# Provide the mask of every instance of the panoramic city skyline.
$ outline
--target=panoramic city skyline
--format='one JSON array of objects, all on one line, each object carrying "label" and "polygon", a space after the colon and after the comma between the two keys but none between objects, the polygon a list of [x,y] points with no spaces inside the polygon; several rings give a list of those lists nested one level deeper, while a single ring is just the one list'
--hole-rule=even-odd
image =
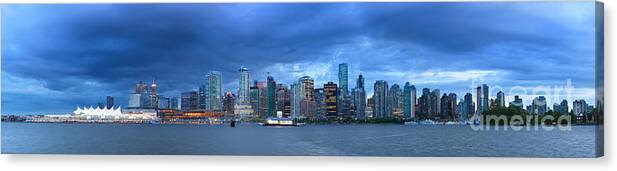
[{"label": "panoramic city skyline", "polygon": [[[20,5],[2,6],[2,20],[6,22],[2,27],[2,113],[70,112],[76,106],[92,105],[105,100],[106,95],[114,96],[116,103],[125,107],[136,82],[156,79],[160,95],[179,96],[183,92],[196,89],[207,80],[205,76],[209,71],[221,71],[223,92],[230,90],[237,93],[240,76],[238,69],[242,66],[248,67],[252,80],[265,81],[268,72],[279,83],[289,85],[305,75],[314,78],[316,89],[328,82],[338,83],[338,64],[348,62],[348,89],[355,88],[355,79],[361,74],[365,79],[367,98],[372,96],[373,84],[378,80],[387,80],[390,87],[394,82],[402,87],[408,82],[415,85],[418,96],[423,88],[440,89],[442,93],[457,93],[459,101],[466,93],[476,94],[472,87],[485,83],[491,86],[502,86],[506,91],[506,102],[512,101],[515,94],[507,94],[508,87],[519,86],[531,89],[537,86],[564,86],[569,78],[575,90],[573,99],[583,99],[594,105],[594,57],[587,54],[594,54],[594,3],[550,3],[530,4],[521,2],[507,5],[500,3],[438,4],[430,3],[408,4],[389,3],[368,5],[364,3],[310,4],[248,4],[172,5],[141,4],[135,5],[56,5],[40,6]],[[522,96],[526,106],[537,95]],[[461,17],[469,18],[463,22],[452,21]],[[497,92],[493,90],[489,95],[493,99]],[[129,12],[134,10],[140,11],[139,16]],[[549,106],[558,101],[548,101]],[[466,36],[470,33],[483,33]]]}]

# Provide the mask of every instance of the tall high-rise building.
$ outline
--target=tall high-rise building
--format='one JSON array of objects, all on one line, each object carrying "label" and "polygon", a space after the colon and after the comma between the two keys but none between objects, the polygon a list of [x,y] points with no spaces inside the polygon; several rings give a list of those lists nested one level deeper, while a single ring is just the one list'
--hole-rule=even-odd
[{"label": "tall high-rise building", "polygon": [[240,76],[239,83],[238,98],[238,102],[241,104],[249,104],[250,102],[250,77],[248,68],[241,66],[239,70]]},{"label": "tall high-rise building", "polygon": [[575,100],[573,103],[572,110],[573,114],[577,116],[579,118],[581,118],[588,114],[588,113],[592,111],[588,111],[589,108],[585,100],[583,99],[579,99],[581,100]]},{"label": "tall high-rise building", "polygon": [[388,94],[388,102],[387,106],[388,110],[390,113],[390,117],[394,117],[398,118],[402,117],[403,113],[403,92],[398,84],[393,84],[390,88]]},{"label": "tall high-rise building", "polygon": [[290,92],[287,86],[283,84],[277,84],[276,91],[276,113],[281,112],[283,117],[289,117],[291,114]]},{"label": "tall high-rise building", "polygon": [[260,96],[261,92],[260,93],[260,88],[255,85],[256,86],[252,86],[249,88],[250,92],[249,96],[250,100],[251,107],[253,111],[252,115],[257,116],[261,116]]},{"label": "tall high-rise building", "polygon": [[327,113],[326,106],[326,99],[325,95],[324,88],[317,88],[314,90],[315,100],[316,116],[319,118],[325,117]]},{"label": "tall high-rise building", "polygon": [[366,112],[366,92],[364,88],[364,79],[362,75],[360,74],[357,79],[356,82],[356,87],[354,88],[353,95],[353,103],[354,113],[356,118],[365,118],[367,117]]},{"label": "tall high-rise building", "polygon": [[477,87],[476,90],[476,98],[477,98],[476,102],[477,106],[476,113],[479,114],[480,114],[485,111],[488,111],[489,107],[489,88],[486,84],[482,84],[482,85]]},{"label": "tall high-rise building", "polygon": [[547,104],[546,99],[544,96],[540,96],[533,99],[531,107],[532,113],[533,114],[543,115],[547,110]]},{"label": "tall high-rise building", "polygon": [[275,82],[273,77],[268,75],[267,80],[267,117],[276,117],[276,82]]},{"label": "tall high-rise building", "polygon": [[294,118],[300,118],[300,107],[301,101],[303,98],[302,94],[301,93],[301,89],[300,84],[296,83],[292,83],[290,87],[290,97],[291,117]]},{"label": "tall high-rise building", "polygon": [[496,96],[496,102],[500,104],[498,104],[499,106],[500,107],[505,107],[505,94],[501,91],[499,91]]},{"label": "tall high-rise building", "polygon": [[170,109],[170,98],[161,96],[159,96],[158,99],[158,109]]},{"label": "tall high-rise building", "polygon": [[449,101],[448,108],[448,114],[449,120],[457,120],[458,118],[457,98],[457,95],[454,93],[449,93],[448,96],[448,103]]},{"label": "tall high-rise building", "polygon": [[553,106],[553,110],[556,112],[561,113],[559,114],[564,115],[568,114],[568,104],[567,100],[563,99],[565,100],[560,101],[562,102],[558,104],[556,102]]},{"label": "tall high-rise building", "polygon": [[415,109],[416,101],[416,89],[414,85],[412,85],[408,82],[406,82],[404,87],[403,94],[403,110],[404,118],[410,119],[415,117],[416,113]]},{"label": "tall high-rise building", "polygon": [[432,101],[431,97],[430,89],[426,88],[423,88],[421,97],[418,99],[418,103],[417,105],[419,110],[418,116],[423,119],[423,118],[427,118],[430,116],[431,112],[431,101]]},{"label": "tall high-rise building", "polygon": [[300,78],[299,77],[298,83],[300,86],[300,94],[302,99],[300,101],[300,115],[303,117],[308,117],[306,118],[314,117],[315,115],[316,110],[315,105],[314,84],[314,79],[309,76],[304,76]]},{"label": "tall high-rise building", "polygon": [[190,91],[186,92],[183,92],[181,95],[181,110],[184,111],[190,111],[197,110],[198,108],[198,92],[196,91]]},{"label": "tall high-rise building", "polygon": [[170,108],[175,110],[179,110],[178,105],[179,102],[177,97],[174,97],[170,98]]},{"label": "tall high-rise building", "polygon": [[134,93],[129,95],[129,99],[128,108],[139,108],[141,103],[140,101],[141,99],[141,94],[137,93]]},{"label": "tall high-rise building", "polygon": [[111,96],[107,96],[106,99],[106,108],[108,109],[112,109],[114,106],[114,98]]},{"label": "tall high-rise building", "polygon": [[433,118],[440,117],[441,109],[440,90],[438,89],[434,89],[430,94],[430,100],[429,102],[430,106],[429,113],[429,117]]},{"label": "tall high-rise building", "polygon": [[471,93],[466,93],[462,102],[463,107],[462,105],[461,109],[463,109],[460,111],[459,120],[463,121],[469,119],[475,112],[475,107],[473,104],[473,97]]},{"label": "tall high-rise building", "polygon": [[234,114],[235,108],[234,110],[235,100],[235,96],[231,91],[227,91],[225,94],[223,102],[223,111],[227,114]]},{"label": "tall high-rise building", "polygon": [[346,63],[343,63],[339,64],[338,78],[339,80],[338,86],[341,91],[339,94],[344,95],[349,95],[348,80],[348,64]]},{"label": "tall high-rise building", "polygon": [[204,111],[207,107],[206,106],[206,99],[209,97],[206,97],[207,93],[207,89],[206,85],[201,85],[198,90],[198,108],[200,109],[204,109]]},{"label": "tall high-rise building", "polygon": [[379,80],[375,82],[374,87],[374,91],[373,98],[374,102],[373,115],[376,118],[389,118],[390,116],[390,112],[388,109],[388,102],[387,104],[388,98],[388,85],[387,81],[383,80]]},{"label": "tall high-rise building", "polygon": [[447,120],[449,117],[450,109],[449,105],[451,101],[450,100],[450,99],[446,93],[445,93],[441,96],[440,101],[440,107],[439,118],[443,120]]},{"label": "tall high-rise building", "polygon": [[327,82],[329,83],[324,84],[324,92],[326,104],[326,116],[331,117],[337,117],[337,97],[338,89],[337,84],[336,84],[332,82]]},{"label": "tall high-rise building", "polygon": [[222,76],[221,72],[217,71],[211,71],[207,73],[206,78],[206,90],[205,97],[206,95],[205,104],[205,109],[208,111],[218,111],[222,110]]},{"label": "tall high-rise building", "polygon": [[517,107],[521,109],[523,109],[524,106],[523,101],[518,95],[515,95],[514,97],[514,101],[510,102],[509,105],[510,106]]}]

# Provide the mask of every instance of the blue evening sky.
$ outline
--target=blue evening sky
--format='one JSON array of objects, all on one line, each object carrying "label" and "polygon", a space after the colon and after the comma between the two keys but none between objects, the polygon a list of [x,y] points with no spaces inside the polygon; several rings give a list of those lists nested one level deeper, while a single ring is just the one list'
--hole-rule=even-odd
[{"label": "blue evening sky", "polygon": [[[539,94],[547,94],[549,105],[568,97],[570,105],[572,100],[582,98],[590,103],[594,102],[594,62],[595,44],[594,2],[539,2],[429,3],[391,3],[223,4],[111,4],[77,5],[72,4],[38,5],[2,4],[2,10],[1,109],[3,114],[36,114],[50,112],[71,112],[78,105],[94,105],[105,100],[105,95],[115,96],[117,105],[127,106],[129,93],[134,92],[135,82],[156,80],[161,95],[178,96],[183,91],[195,89],[205,82],[205,74],[211,70],[222,71],[224,90],[237,91],[240,65],[248,67],[253,80],[265,80],[268,71],[278,82],[288,85],[305,74],[315,78],[318,88],[328,81],[337,82],[338,63],[349,62],[349,87],[355,87],[355,78],[362,73],[366,79],[367,92],[371,95],[374,81],[382,79],[402,86],[407,80],[415,85],[419,95],[422,88],[440,89],[442,93],[455,92],[460,99],[467,92],[476,93],[470,88],[486,82],[491,88],[504,88],[508,102],[517,94],[523,95],[526,106],[534,96],[532,90],[540,86],[544,87]],[[554,86],[564,87],[569,78],[574,88],[571,97],[553,95]],[[509,92],[513,86],[520,86],[513,93]],[[495,96],[497,90],[491,90],[490,95]]]}]

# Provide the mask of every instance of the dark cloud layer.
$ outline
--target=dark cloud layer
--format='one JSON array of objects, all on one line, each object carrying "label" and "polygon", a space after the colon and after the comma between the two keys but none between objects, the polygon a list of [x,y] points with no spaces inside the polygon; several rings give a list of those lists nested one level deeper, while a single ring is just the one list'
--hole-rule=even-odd
[{"label": "dark cloud layer", "polygon": [[[76,105],[93,104],[107,95],[116,96],[121,104],[126,104],[126,97],[137,81],[156,79],[165,95],[174,96],[183,91],[193,89],[203,82],[205,73],[211,70],[222,71],[225,89],[236,89],[238,66],[248,66],[255,79],[262,79],[268,71],[282,82],[289,83],[299,74],[319,73],[319,69],[336,70],[336,66],[323,68],[343,61],[353,64],[350,79],[361,73],[374,76],[366,81],[369,85],[377,79],[391,80],[400,84],[408,81],[453,91],[467,86],[468,82],[421,83],[431,81],[419,73],[439,72],[494,71],[504,78],[485,81],[506,86],[534,86],[538,83],[560,83],[569,78],[582,87],[593,87],[593,60],[594,10],[593,2],[561,3],[517,3],[354,3],[260,4],[161,4],[31,5],[11,4],[2,6],[2,112],[66,111]],[[314,77],[334,80],[336,73],[321,76]],[[292,72],[294,66],[314,70]],[[417,73],[421,75],[409,80],[409,73]],[[481,78],[492,79],[480,73]],[[37,111],[31,106],[40,106]]]}]

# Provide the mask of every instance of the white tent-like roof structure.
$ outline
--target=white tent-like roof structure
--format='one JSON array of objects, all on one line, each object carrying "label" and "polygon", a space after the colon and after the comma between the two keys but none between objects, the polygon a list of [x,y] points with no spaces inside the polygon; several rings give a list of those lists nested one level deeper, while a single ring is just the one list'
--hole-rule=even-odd
[{"label": "white tent-like roof structure", "polygon": [[97,107],[93,109],[91,105],[89,108],[85,108],[85,106],[83,109],[78,106],[76,110],[73,112],[75,115],[90,116],[118,116],[122,115],[121,108],[122,107],[112,108],[110,109]]}]

